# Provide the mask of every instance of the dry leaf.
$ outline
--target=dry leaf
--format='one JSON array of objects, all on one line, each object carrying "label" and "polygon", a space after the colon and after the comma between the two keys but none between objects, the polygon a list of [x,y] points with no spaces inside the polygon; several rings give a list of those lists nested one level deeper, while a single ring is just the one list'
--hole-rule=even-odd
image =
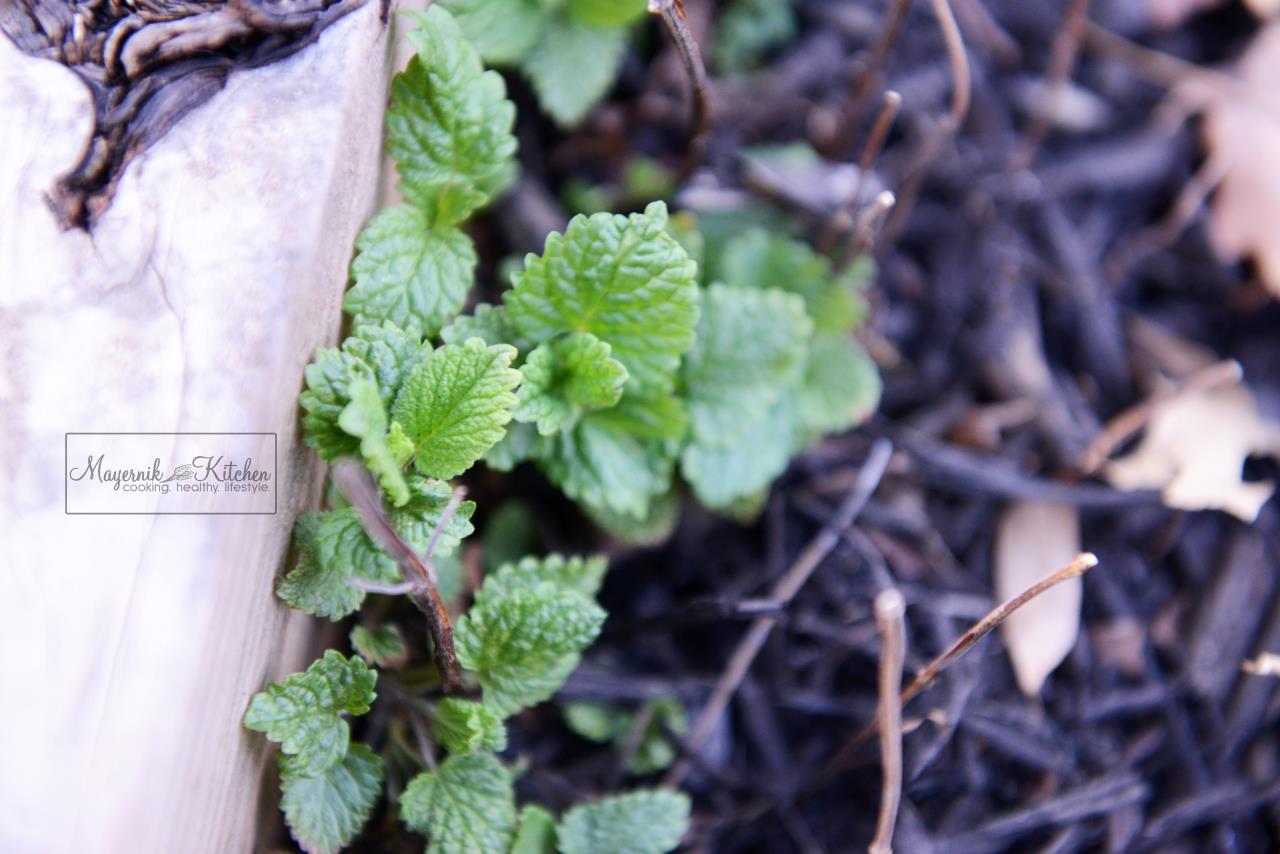
[{"label": "dry leaf", "polygon": [[1211,205],[1209,220],[1211,238],[1218,252],[1231,261],[1250,254],[1254,257],[1262,282],[1275,294],[1280,296],[1280,231],[1274,227],[1280,212],[1280,129],[1280,21],[1269,24],[1255,36],[1237,68],[1248,90],[1223,89],[1206,111],[1204,127],[1207,147],[1212,158],[1222,163],[1225,175]]},{"label": "dry leaf", "polygon": [[[995,584],[997,597],[1003,601],[1018,595],[1049,574],[1074,560],[1081,550],[1077,511],[1072,506],[1026,501],[1013,504],[1004,512],[997,529],[995,548]],[[1078,637],[1083,580],[1077,576],[1061,583],[1032,600],[1007,618],[1000,628],[1020,689],[1027,695],[1036,695],[1049,674],[1062,662],[1073,647]]]},{"label": "dry leaf", "polygon": [[1156,405],[1140,445],[1129,455],[1106,464],[1102,474],[1113,485],[1122,490],[1160,489],[1166,506],[1189,510],[1221,509],[1247,522],[1253,522],[1275,488],[1271,482],[1244,482],[1241,477],[1244,460],[1251,455],[1280,455],[1280,423],[1263,419],[1248,388],[1240,382],[1208,390],[1182,394]]}]

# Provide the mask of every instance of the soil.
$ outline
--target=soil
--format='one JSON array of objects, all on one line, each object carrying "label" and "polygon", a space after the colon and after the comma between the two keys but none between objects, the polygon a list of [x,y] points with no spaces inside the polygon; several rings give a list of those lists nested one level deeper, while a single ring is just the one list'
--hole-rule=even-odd
[{"label": "soil", "polygon": [[[760,71],[732,80],[714,75],[714,129],[703,162],[676,202],[709,185],[759,196],[738,155],[746,146],[806,140],[838,161],[856,162],[884,87],[901,92],[902,108],[874,167],[874,182],[908,197],[913,171],[922,170],[915,204],[880,235],[869,344],[881,362],[886,392],[879,413],[863,430],[828,441],[792,464],[757,522],[742,525],[712,517],[688,503],[671,541],[654,549],[617,549],[603,598],[611,617],[604,634],[562,696],[632,705],[655,696],[678,695],[695,717],[748,625],[764,609],[778,620],[718,729],[696,755],[686,785],[696,796],[690,852],[864,851],[875,829],[881,775],[876,742],[850,743],[874,717],[879,642],[871,606],[877,591],[894,584],[907,598],[908,675],[939,653],[992,606],[992,540],[998,515],[1012,498],[1041,498],[1080,506],[1084,545],[1101,559],[1086,579],[1079,644],[1035,699],[1020,694],[998,634],[987,638],[906,708],[904,795],[895,846],[901,852],[1094,851],[1267,852],[1280,846],[1276,681],[1240,673],[1241,659],[1280,646],[1280,608],[1274,576],[1280,519],[1273,501],[1251,526],[1220,513],[1170,511],[1152,493],[1124,493],[1074,472],[1079,455],[1102,424],[1150,391],[1133,324],[1149,320],[1240,363],[1264,413],[1280,415],[1280,312],[1246,265],[1223,263],[1211,250],[1202,211],[1182,231],[1154,232],[1204,158],[1196,118],[1169,120],[1167,85],[1150,65],[1083,30],[1072,80],[1090,98],[1083,128],[1048,127],[1034,147],[1034,106],[1067,14],[1067,3],[955,0],[972,74],[972,103],[960,128],[920,163],[949,106],[953,84],[945,45],[928,3],[912,4],[885,66],[841,140],[840,125],[882,30],[886,4],[800,2],[801,33]],[[570,178],[610,179],[632,153],[647,154],[679,170],[688,142],[688,103],[681,64],[655,26],[644,48],[634,51],[610,103],[568,135],[538,120],[524,83],[509,80],[521,103],[522,188],[479,227],[490,275],[504,254],[533,248],[564,213],[555,201]],[[626,781],[616,753],[576,738],[551,707],[525,716],[513,746],[531,760],[520,791],[558,808]],[[1226,3],[1163,31],[1152,25],[1142,3],[1093,3],[1091,24],[1186,62],[1218,66],[1238,57],[1260,25],[1238,4]],[[889,470],[858,519],[788,607],[770,613],[760,600],[835,511],[880,436],[896,448]],[[584,525],[530,472],[502,486],[539,507],[546,547],[582,547]],[[704,44],[717,19],[707,3],[689,0],[690,17]],[[1033,401],[1024,416],[992,428],[993,403]],[[822,217],[791,204],[784,212],[821,242]],[[1250,460],[1248,478],[1274,478],[1274,463]],[[1033,389],[1027,376],[1047,374],[1049,389]]]}]

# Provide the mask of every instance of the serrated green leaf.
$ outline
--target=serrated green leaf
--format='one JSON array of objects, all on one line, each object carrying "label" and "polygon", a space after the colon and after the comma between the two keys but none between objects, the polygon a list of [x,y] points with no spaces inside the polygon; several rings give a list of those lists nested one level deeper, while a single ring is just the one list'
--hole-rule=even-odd
[{"label": "serrated green leaf", "polygon": [[797,31],[797,21],[790,0],[735,0],[718,18],[712,52],[715,63],[721,71],[732,73],[745,71],[757,66],[770,51],[794,39]]},{"label": "serrated green leaf", "polygon": [[551,582],[543,582],[531,588],[517,588],[504,595],[478,600],[459,622],[455,636],[459,661],[464,668],[476,672],[482,685],[485,704],[505,717],[547,699],[559,688],[578,663],[581,653],[596,637],[605,618],[603,610],[579,593],[560,588]]},{"label": "serrated green leaf", "polygon": [[414,461],[418,470],[429,477],[447,479],[463,473],[502,437],[517,399],[512,391],[521,381],[521,373],[509,367],[517,352],[508,345],[486,346],[482,340],[473,338],[462,344],[449,344],[438,349],[418,365],[405,381],[394,405],[393,416],[404,428],[416,447]]},{"label": "serrated green leaf", "polygon": [[800,428],[800,439],[805,445],[821,434],[846,430],[864,421],[874,412],[880,398],[881,380],[874,364],[856,342],[846,335],[820,333],[812,341],[802,381],[793,395],[794,407]]},{"label": "serrated green leaf", "polygon": [[524,270],[517,274],[514,287],[503,295],[513,324],[534,343],[541,343],[563,332],[589,332],[612,346],[612,357],[624,365],[637,385],[663,390],[669,388],[680,357],[692,344],[697,315],[696,267],[677,242],[665,232],[667,215],[664,203],[654,202],[643,213],[626,216],[607,214],[574,217],[564,234],[549,234],[542,256],[528,256]]},{"label": "serrated green leaf", "polygon": [[315,776],[336,765],[347,753],[350,735],[349,726],[339,713],[358,715],[366,713],[376,696],[374,689],[376,674],[358,657],[347,659],[335,650],[328,650],[324,656],[311,664],[305,672],[290,674],[283,683],[273,683],[253,697],[244,718],[246,728],[265,733],[270,740],[280,743],[282,753],[291,757],[291,769],[301,776]]},{"label": "serrated green leaf", "polygon": [[715,284],[704,290],[695,343],[685,358],[682,374],[694,442],[709,447],[730,445],[753,424],[763,419],[802,371],[813,326],[805,311],[802,299],[777,289],[751,290]]},{"label": "serrated green leaf", "polygon": [[450,697],[442,700],[437,704],[432,727],[433,737],[452,754],[464,754],[478,750],[503,751],[507,745],[507,733],[501,717],[486,705],[470,700]]},{"label": "serrated green leaf", "polygon": [[606,94],[615,80],[629,40],[626,28],[593,26],[562,12],[549,15],[538,43],[522,60],[521,68],[528,77],[544,110],[559,124],[566,127],[577,124]]},{"label": "serrated green leaf", "polygon": [[754,227],[735,236],[725,245],[717,265],[717,279],[732,286],[760,289],[778,288],[797,294],[804,299],[807,311],[819,330],[847,331],[860,322],[866,310],[856,288],[865,275],[865,268],[855,269],[840,278],[833,274],[828,260],[814,252],[808,244],[775,231]]},{"label": "serrated green leaf", "polygon": [[364,744],[352,743],[341,761],[318,775],[308,776],[298,772],[295,760],[282,756],[280,762],[281,807],[291,834],[307,854],[334,854],[352,841],[367,821],[381,792],[383,775],[381,758]]},{"label": "serrated green leaf", "polygon": [[459,26],[486,64],[500,65],[515,63],[527,54],[539,40],[545,24],[546,11],[540,0],[440,0],[441,4],[453,14]]},{"label": "serrated green leaf", "polygon": [[583,508],[588,517],[612,536],[626,543],[634,545],[655,545],[666,540],[675,529],[679,519],[680,495],[672,488],[668,492],[651,497],[645,514],[638,518],[623,514],[614,513],[604,508],[587,505]]},{"label": "serrated green leaf", "polygon": [[[401,580],[398,565],[369,538],[353,508],[304,513],[295,524],[295,542],[300,555],[297,566],[277,583],[277,595],[289,605],[312,615],[337,620],[356,610],[362,603],[366,593],[348,582],[358,579],[393,585]],[[411,474],[406,478],[411,497],[404,506],[391,509],[390,516],[392,525],[405,541],[420,553],[426,549],[451,495],[449,485]],[[459,506],[437,543],[436,558],[443,559],[450,555],[462,539],[474,531],[469,520],[475,509],[474,502],[464,501]]]},{"label": "serrated green leaf", "polygon": [[360,441],[337,425],[341,413],[350,401],[349,386],[353,379],[372,379],[377,383],[379,395],[385,405],[390,406],[405,374],[431,350],[415,325],[405,329],[390,322],[379,324],[358,324],[341,349],[321,347],[305,370],[307,389],[300,395],[300,403],[306,413],[303,419],[305,444],[317,449],[322,458],[327,460],[358,453]]},{"label": "serrated green leaf", "polygon": [[530,353],[521,369],[524,380],[518,393],[519,403],[513,414],[516,420],[535,424],[540,434],[551,435],[572,426],[584,411],[614,406],[619,400],[628,377],[627,369],[611,356],[611,346],[588,333],[574,333],[544,342]]},{"label": "serrated green leaf", "polygon": [[681,472],[701,503],[710,509],[729,510],[738,502],[753,497],[767,488],[786,468],[796,444],[796,427],[794,414],[783,406],[775,406],[761,419],[753,423],[729,445],[690,443],[681,454]]},{"label": "serrated green leaf", "polygon": [[508,344],[522,351],[528,349],[529,345],[512,323],[507,308],[501,305],[496,306],[482,303],[477,305],[472,315],[459,315],[446,327],[441,332],[441,337],[447,344],[459,344],[471,338],[480,338],[490,345]]},{"label": "serrated green leaf", "polygon": [[555,854],[556,839],[555,832],[555,817],[545,809],[535,804],[528,804],[519,813],[517,835],[509,854]]},{"label": "serrated green leaf", "polygon": [[678,441],[640,438],[629,431],[623,417],[616,409],[587,413],[571,430],[555,435],[538,460],[543,471],[567,496],[588,506],[639,520],[647,517],[651,500],[670,489],[674,463],[679,451]]},{"label": "serrated green leaf", "polygon": [[387,149],[396,162],[401,178],[398,186],[405,199],[423,211],[433,228],[456,225],[506,187],[514,176],[514,105],[506,99],[505,83],[497,73],[483,70],[478,54],[465,38],[454,19],[442,6],[433,5],[424,13],[408,14],[420,25],[407,36],[418,53],[393,81],[390,105],[386,113]]},{"label": "serrated green leaf", "polygon": [[560,854],[662,854],[676,848],[686,831],[691,806],[688,797],[682,793],[664,789],[637,791],[604,799],[595,803],[576,806],[565,813],[556,829]]},{"label": "serrated green leaf", "polygon": [[495,572],[487,576],[475,598],[477,604],[508,595],[517,590],[534,588],[543,582],[549,582],[561,589],[575,591],[588,598],[594,597],[599,590],[608,567],[607,558],[598,555],[586,558],[575,556],[567,558],[559,554],[550,554],[543,558],[528,556],[518,561],[505,564]]},{"label": "serrated green leaf", "polygon": [[488,466],[502,472],[510,472],[517,464],[543,456],[549,441],[538,434],[535,425],[514,422],[509,425],[506,435],[486,453],[483,459]]},{"label": "serrated green leaf", "polygon": [[570,15],[585,23],[601,27],[615,27],[624,26],[637,20],[646,13],[646,0],[567,0],[566,8]]},{"label": "serrated green leaf", "polygon": [[428,854],[494,854],[507,851],[513,840],[516,822],[512,774],[495,756],[477,752],[445,759],[437,772],[423,772],[411,780],[400,799],[400,817],[410,829],[428,836]]},{"label": "serrated green leaf", "polygon": [[378,321],[389,320],[401,325],[416,323],[429,335],[435,335],[465,304],[467,294],[472,286],[477,258],[470,238],[457,228],[443,226],[432,228],[425,212],[411,205],[401,204],[382,210],[363,229],[356,241],[357,254],[351,268],[354,285],[345,295],[343,305],[347,313]]},{"label": "serrated green leaf", "polygon": [[353,649],[362,657],[379,667],[395,669],[401,666],[407,661],[408,651],[398,626],[392,622],[372,628],[361,625],[354,626],[350,634],[350,639]]},{"label": "serrated green leaf", "polygon": [[408,455],[403,454],[404,446],[400,439],[395,440],[398,447],[393,448],[387,433],[388,419],[385,406],[379,395],[377,386],[372,380],[360,378],[349,383],[350,401],[340,414],[338,424],[344,431],[360,439],[360,451],[368,468],[376,475],[381,486],[395,506],[401,506],[410,500],[410,492],[402,468],[412,453],[412,444],[408,446]]}]

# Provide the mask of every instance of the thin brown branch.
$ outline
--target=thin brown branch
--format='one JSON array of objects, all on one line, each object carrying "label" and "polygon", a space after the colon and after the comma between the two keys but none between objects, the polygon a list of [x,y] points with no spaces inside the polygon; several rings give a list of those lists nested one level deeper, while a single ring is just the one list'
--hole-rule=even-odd
[{"label": "thin brown branch", "polygon": [[1090,443],[1082,455],[1079,467],[1082,474],[1092,474],[1102,466],[1118,446],[1141,430],[1149,421],[1159,407],[1185,395],[1209,391],[1219,387],[1241,381],[1244,371],[1236,360],[1226,360],[1207,366],[1191,375],[1177,387],[1156,395],[1123,411],[1108,421]]},{"label": "thin brown branch", "polygon": [[1097,557],[1091,553],[1085,552],[1077,556],[1071,563],[1047,576],[1020,594],[1000,604],[958,638],[951,646],[922,669],[901,693],[900,699],[902,706],[930,685],[940,673],[962,656],[1012,614],[1027,603],[1058,584],[1081,575],[1097,565]]},{"label": "thin brown branch", "polygon": [[836,145],[842,152],[852,147],[855,132],[868,100],[873,92],[881,88],[883,73],[889,55],[900,34],[910,5],[910,0],[892,0],[885,14],[878,37],[872,48],[870,57],[854,77],[836,141]]},{"label": "thin brown branch", "polygon": [[1019,170],[1029,168],[1048,133],[1053,114],[1061,101],[1081,48],[1088,19],[1090,0],[1070,0],[1062,24],[1055,36],[1046,73],[1047,89],[1046,96],[1035,108],[1026,136],[1025,145],[1015,159],[1014,168]]},{"label": "thin brown branch", "polygon": [[366,468],[354,459],[341,459],[333,464],[331,472],[333,479],[357,515],[366,533],[395,560],[405,580],[414,586],[408,595],[427,619],[429,632],[433,642],[435,659],[445,692],[454,693],[462,689],[461,671],[455,652],[452,626],[449,615],[436,586],[435,573],[429,562],[441,529],[447,525],[461,498],[459,491],[454,493],[432,538],[428,554],[425,559],[419,556],[392,526],[376,486]]},{"label": "thin brown branch", "polygon": [[943,36],[951,68],[953,88],[948,116],[934,128],[921,147],[897,194],[898,202],[885,228],[889,240],[896,238],[914,205],[926,170],[945,144],[959,129],[968,111],[971,97],[971,73],[963,39],[947,0],[930,0],[931,7]]},{"label": "thin brown branch", "polygon": [[879,594],[874,604],[875,617],[882,643],[879,667],[879,698],[877,715],[880,737],[882,772],[882,791],[876,834],[868,849],[870,854],[891,854],[893,836],[901,798],[902,780],[902,707],[899,699],[905,650],[905,601],[898,589],[890,588]]},{"label": "thin brown branch", "polygon": [[[1028,602],[1060,583],[1083,574],[1098,564],[1096,556],[1086,552],[1079,555],[1068,565],[1050,574],[1020,594],[1000,604],[960,636],[951,646],[922,669],[899,696],[900,708],[930,685],[940,673],[957,660],[1006,619]],[[812,778],[810,786],[818,785],[840,771],[857,751],[879,728],[879,719],[873,721],[853,735],[819,773]]]},{"label": "thin brown branch", "polygon": [[[879,484],[892,454],[892,444],[883,437],[875,442],[857,478],[831,520],[812,540],[771,591],[771,599],[783,606],[790,602],[821,563],[833,549],[861,511]],[[725,670],[694,723],[686,743],[686,751],[697,754],[707,741],[778,619],[778,615],[767,615],[755,620],[737,646]],[[666,776],[667,785],[678,786],[688,771],[688,762],[682,759]]]},{"label": "thin brown branch", "polygon": [[866,177],[883,146],[901,103],[901,95],[891,90],[884,93],[881,107],[864,144],[857,166],[854,187],[848,201],[834,212],[828,219],[819,243],[819,250],[827,254],[834,244],[841,247],[834,264],[836,272],[840,272],[857,256],[848,239],[856,235],[854,227],[858,219],[855,213],[860,205],[862,192]]},{"label": "thin brown branch", "polygon": [[709,80],[699,46],[689,27],[684,6],[684,0],[649,0],[648,11],[661,19],[676,46],[681,58],[692,89],[692,133],[687,161],[686,173],[691,172],[700,161],[711,132],[711,100]]}]

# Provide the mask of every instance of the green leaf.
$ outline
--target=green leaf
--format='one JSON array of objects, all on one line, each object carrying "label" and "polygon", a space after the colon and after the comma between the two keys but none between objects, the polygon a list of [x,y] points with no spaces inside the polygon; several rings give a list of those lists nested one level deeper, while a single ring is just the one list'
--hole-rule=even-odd
[{"label": "green leaf", "polygon": [[521,68],[528,77],[544,110],[559,124],[567,127],[577,124],[607,93],[617,76],[629,39],[628,30],[618,27],[597,27],[561,12],[548,18],[540,42],[522,59]]},{"label": "green leaf", "polygon": [[335,650],[328,650],[323,657],[312,663],[305,672],[290,674],[283,683],[273,683],[253,697],[244,719],[245,728],[266,733],[270,740],[280,743],[282,753],[293,758],[289,766],[298,775],[313,776],[333,767],[346,755],[350,736],[349,726],[339,713],[360,715],[365,713],[376,696],[373,690],[377,675],[358,657],[347,659]]},{"label": "green leaf", "polygon": [[300,395],[300,403],[306,413],[303,419],[305,444],[317,449],[322,459],[331,460],[340,456],[356,454],[359,450],[359,440],[341,428],[337,421],[350,400],[349,387],[353,379],[372,379],[377,383],[379,395],[385,405],[389,406],[400,386],[403,376],[431,350],[430,345],[423,343],[420,331],[412,325],[406,330],[388,321],[381,324],[359,324],[340,349],[321,347],[305,371],[307,389]]},{"label": "green leaf", "polygon": [[765,417],[753,423],[729,445],[692,443],[685,448],[681,456],[681,472],[702,504],[712,509],[728,510],[744,499],[752,498],[767,488],[786,468],[796,444],[796,430],[795,417],[786,406],[780,405],[771,409]]},{"label": "green leaf", "polygon": [[572,426],[584,411],[614,406],[621,398],[623,386],[629,377],[626,368],[611,356],[611,346],[588,333],[573,333],[544,343],[530,353],[521,369],[524,380],[517,395],[520,402],[513,414],[515,420],[535,423],[541,435],[551,435]]},{"label": "green leaf", "polygon": [[665,493],[651,497],[645,514],[638,518],[628,515],[615,513],[604,508],[586,505],[584,509],[588,517],[612,536],[627,543],[635,545],[656,545],[666,540],[675,529],[678,522],[681,505],[680,496],[673,488]]},{"label": "green leaf", "polygon": [[516,422],[509,425],[506,435],[486,453],[483,459],[490,467],[503,472],[511,472],[519,463],[542,456],[549,440],[539,435],[534,425]]},{"label": "green leaf", "polygon": [[350,640],[353,648],[359,655],[379,667],[395,669],[403,665],[408,660],[408,651],[398,626],[392,622],[371,628],[358,624],[350,633]]},{"label": "green leaf", "polygon": [[423,772],[411,780],[400,798],[400,817],[410,829],[428,836],[428,854],[494,854],[507,851],[514,837],[516,818],[512,774],[498,759],[489,754],[478,752],[447,758],[436,772]]},{"label": "green leaf", "polygon": [[826,258],[815,253],[808,244],[776,232],[757,227],[738,234],[726,244],[717,266],[717,279],[732,286],[757,289],[778,288],[800,295],[804,300],[807,311],[819,330],[846,331],[860,323],[865,311],[856,286],[866,275],[865,268],[855,268],[843,277],[835,277]]},{"label": "green leaf", "polygon": [[620,734],[625,734],[630,722],[630,716],[623,710],[611,704],[591,702],[573,702],[563,705],[562,714],[567,725],[576,734],[590,741],[601,743],[610,742]]},{"label": "green leaf", "polygon": [[694,441],[707,446],[729,445],[754,423],[764,418],[802,371],[813,326],[800,299],[777,289],[749,290],[715,284],[704,292],[695,342],[685,360],[682,373]]},{"label": "green leaf", "polygon": [[544,808],[534,804],[528,804],[521,810],[518,820],[519,829],[509,854],[555,854],[556,846],[556,824],[554,816]]},{"label": "green leaf", "polygon": [[401,178],[398,186],[405,199],[423,211],[427,222],[434,228],[456,225],[506,187],[514,176],[514,105],[506,99],[505,83],[497,73],[483,70],[479,56],[462,33],[453,17],[442,7],[434,4],[424,13],[407,13],[420,25],[407,35],[417,52],[404,72],[394,78],[386,120],[388,134],[387,149],[396,162]]},{"label": "green leaf", "polygon": [[360,377],[349,384],[350,401],[340,414],[338,422],[343,431],[360,438],[360,451],[368,467],[378,478],[380,484],[395,506],[402,506],[410,500],[410,492],[402,469],[412,453],[412,445],[407,446],[408,454],[404,454],[403,434],[396,441],[397,448],[393,448],[387,433],[388,423],[386,408],[373,381]]},{"label": "green leaf", "polygon": [[650,774],[670,766],[676,758],[677,750],[665,734],[666,727],[681,736],[688,731],[688,719],[683,707],[676,699],[660,698],[649,703],[647,708],[635,713],[607,703],[578,702],[566,704],[562,711],[566,724],[577,734],[588,740],[600,743],[612,742],[616,750],[623,751],[632,747],[633,729],[639,714],[646,714],[648,719],[627,763],[627,770],[635,774]]},{"label": "green leaf", "polygon": [[746,71],[759,65],[770,51],[794,39],[797,31],[797,22],[790,0],[736,0],[718,18],[712,55],[718,68],[729,73]]},{"label": "green leaf", "polygon": [[402,325],[416,323],[429,335],[434,335],[463,307],[472,284],[476,265],[475,250],[469,237],[453,226],[432,228],[425,213],[414,206],[402,204],[382,210],[365,227],[356,240],[357,253],[351,268],[355,285],[345,294],[343,306],[346,313],[376,320],[390,320]]},{"label": "green leaf", "polygon": [[556,435],[539,461],[542,470],[567,496],[590,507],[639,520],[648,517],[651,500],[670,490],[673,469],[679,446],[676,441],[638,437],[631,431],[627,413],[613,409],[585,414],[571,430]]},{"label": "green leaf", "polygon": [[364,744],[352,743],[341,761],[317,775],[299,774],[294,758],[280,757],[281,808],[292,836],[307,854],[333,854],[351,842],[368,820],[382,788],[383,771],[381,758]]},{"label": "green leaf", "polygon": [[394,405],[393,418],[402,424],[416,448],[414,460],[418,470],[429,477],[447,479],[463,473],[502,437],[517,399],[512,391],[521,381],[520,372],[509,367],[517,352],[508,345],[486,346],[482,340],[473,338],[462,344],[449,344],[438,349],[416,366],[404,383]]},{"label": "green leaf", "polygon": [[624,26],[637,20],[646,13],[646,0],[567,0],[566,8],[570,15],[585,23],[600,27],[615,27]]},{"label": "green leaf", "polygon": [[528,349],[528,342],[524,340],[511,321],[508,310],[505,306],[495,306],[483,303],[478,305],[472,315],[459,315],[446,327],[441,332],[441,338],[448,344],[460,344],[471,338],[480,338],[490,345],[501,344],[509,344],[522,351]]},{"label": "green leaf", "polygon": [[482,686],[485,704],[504,717],[551,697],[577,665],[582,651],[595,639],[605,618],[603,610],[579,593],[560,588],[551,582],[543,582],[531,588],[516,588],[505,594],[478,600],[459,622],[455,637],[459,661],[463,667],[477,673]]},{"label": "green leaf", "polygon": [[516,275],[514,287],[503,294],[513,324],[534,343],[541,343],[563,332],[588,332],[612,346],[612,357],[622,363],[637,385],[668,390],[681,355],[692,345],[697,315],[696,267],[678,243],[665,231],[667,216],[665,204],[656,201],[643,214],[575,216],[564,234],[549,234],[541,257],[528,255],[525,268]]},{"label": "green leaf", "polygon": [[453,14],[459,26],[486,64],[501,65],[515,63],[527,54],[537,42],[542,33],[545,22],[546,12],[540,0],[440,0],[441,4]]},{"label": "green leaf", "polygon": [[574,807],[563,816],[557,829],[560,854],[662,854],[677,847],[687,828],[690,806],[689,798],[682,793],[664,789],[637,791]]},{"label": "green leaf", "polygon": [[[294,536],[300,557],[297,566],[277,583],[277,595],[289,605],[312,615],[337,620],[356,610],[364,600],[366,593],[348,583],[357,578],[384,584],[396,583],[402,580],[396,562],[369,538],[353,508],[339,510],[304,513],[296,522]],[[392,525],[405,541],[420,553],[425,551],[447,505],[451,492],[449,485],[411,474],[406,478],[411,498],[405,505],[390,511]],[[460,504],[437,544],[436,557],[446,558],[473,529],[469,521],[475,509],[474,502],[465,501]]]},{"label": "green leaf", "polygon": [[587,558],[576,556],[566,558],[559,554],[552,554],[540,559],[529,555],[516,562],[504,564],[495,572],[487,576],[475,599],[476,604],[506,596],[517,590],[534,588],[543,582],[550,582],[560,589],[574,591],[588,598],[594,597],[599,590],[608,566],[606,558],[599,555]]},{"label": "green leaf", "polygon": [[844,431],[866,420],[875,411],[881,392],[881,380],[873,362],[850,336],[823,332],[815,336],[811,344],[802,382],[793,396],[794,407],[801,429],[800,440],[806,444],[821,434]]},{"label": "green leaf", "polygon": [[507,745],[507,733],[501,717],[491,709],[480,703],[470,700],[448,697],[438,702],[432,729],[433,737],[452,754],[464,754],[479,750],[503,751]]}]

